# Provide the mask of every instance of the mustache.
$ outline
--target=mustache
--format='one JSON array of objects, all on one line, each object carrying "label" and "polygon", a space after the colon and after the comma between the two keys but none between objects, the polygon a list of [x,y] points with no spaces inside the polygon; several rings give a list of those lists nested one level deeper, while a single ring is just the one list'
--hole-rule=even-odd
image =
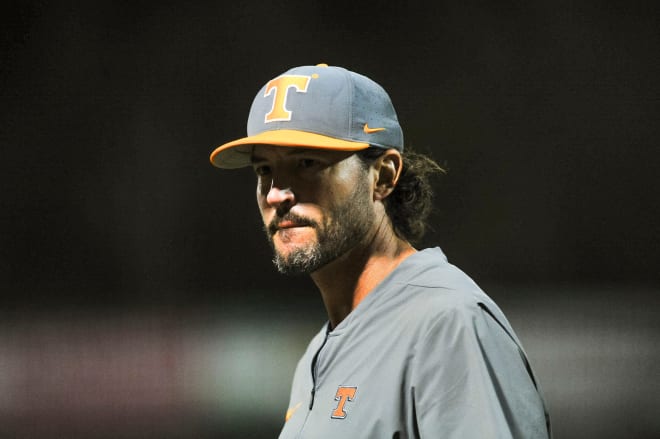
[{"label": "mustache", "polygon": [[311,219],[295,214],[291,212],[287,212],[286,214],[282,215],[276,215],[271,222],[267,225],[266,230],[269,236],[273,235],[280,229],[279,224],[284,221],[296,223],[294,224],[301,226],[317,227],[318,223]]}]

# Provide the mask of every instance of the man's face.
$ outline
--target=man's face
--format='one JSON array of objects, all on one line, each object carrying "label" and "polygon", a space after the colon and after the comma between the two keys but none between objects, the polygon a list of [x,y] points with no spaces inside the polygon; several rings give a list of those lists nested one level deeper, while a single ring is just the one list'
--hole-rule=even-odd
[{"label": "man's face", "polygon": [[357,157],[350,152],[279,147],[256,145],[253,152],[253,167],[257,176],[257,199],[267,237],[274,251],[274,262],[280,272],[287,274],[309,274],[331,262],[364,240],[368,232],[373,226],[375,214],[373,209],[371,189],[366,172]]}]

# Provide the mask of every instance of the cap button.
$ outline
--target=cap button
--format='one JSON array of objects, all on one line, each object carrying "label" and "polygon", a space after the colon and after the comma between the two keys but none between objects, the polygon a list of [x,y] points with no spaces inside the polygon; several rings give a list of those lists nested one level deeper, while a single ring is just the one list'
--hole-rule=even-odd
[{"label": "cap button", "polygon": [[320,63],[315,66],[319,67],[328,67],[328,64],[324,63]]}]

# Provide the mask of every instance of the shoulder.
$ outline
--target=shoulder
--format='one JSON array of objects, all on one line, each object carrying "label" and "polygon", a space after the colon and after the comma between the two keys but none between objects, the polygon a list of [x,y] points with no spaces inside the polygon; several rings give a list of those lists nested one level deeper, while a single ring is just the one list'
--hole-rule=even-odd
[{"label": "shoulder", "polygon": [[468,316],[475,313],[479,313],[480,303],[493,303],[492,299],[464,272],[448,262],[442,251],[438,248],[432,248],[423,250],[412,256],[402,264],[402,270],[393,280],[396,284],[397,294],[402,300],[401,306],[419,317],[427,316],[433,318],[439,315],[447,315]]},{"label": "shoulder", "polygon": [[469,276],[457,267],[449,263],[440,248],[425,249],[410,257],[407,266],[403,267],[402,273],[394,279],[398,291],[396,300],[401,310],[411,317],[409,321],[422,333],[436,332],[450,329],[454,331],[480,332],[484,325],[491,327],[500,327],[497,331],[519,345],[518,341],[505,315],[491,297],[486,294]]},{"label": "shoulder", "polygon": [[423,338],[436,336],[443,333],[458,333],[473,332],[476,328],[476,322],[482,318],[483,309],[477,299],[478,295],[471,290],[461,289],[451,289],[433,286],[405,285],[401,293],[408,298],[403,308],[410,317],[410,324],[416,327],[416,332]]},{"label": "shoulder", "polygon": [[480,290],[476,283],[465,273],[457,267],[450,263],[440,248],[436,247],[422,250],[412,255],[401,264],[398,270],[397,281],[413,286],[431,288],[440,288],[452,290]]}]

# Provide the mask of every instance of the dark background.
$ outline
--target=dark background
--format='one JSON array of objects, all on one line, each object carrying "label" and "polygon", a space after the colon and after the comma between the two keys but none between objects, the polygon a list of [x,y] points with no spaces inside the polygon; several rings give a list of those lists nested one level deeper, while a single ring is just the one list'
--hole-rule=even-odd
[{"label": "dark background", "polygon": [[[429,154],[449,169],[448,175],[436,182],[436,208],[423,246],[440,245],[453,263],[465,270],[500,302],[510,305],[514,320],[535,340],[527,311],[515,314],[517,301],[542,314],[549,327],[557,329],[597,308],[595,321],[608,331],[636,335],[641,324],[647,341],[654,341],[657,333],[660,236],[657,181],[660,101],[660,28],[654,2],[492,2],[477,6],[456,2],[340,2],[83,2],[77,5],[31,1],[9,2],[2,13],[0,86],[3,112],[0,130],[0,286],[4,314],[29,328],[36,315],[87,315],[122,315],[157,310],[158,315],[221,309],[239,316],[260,309],[268,316],[287,315],[297,308],[323,319],[320,301],[309,278],[282,279],[273,269],[254,200],[254,181],[249,170],[219,171],[207,159],[214,146],[244,135],[248,110],[255,92],[269,79],[294,66],[321,63],[343,66],[373,78],[390,93],[406,135],[406,145]],[[628,421],[638,438],[651,437],[659,431],[646,418]],[[562,437],[580,437],[579,422],[559,418]],[[564,399],[549,376],[545,383],[559,411]],[[624,404],[658,408],[657,395]],[[658,373],[648,364],[642,367],[655,389]],[[644,355],[645,360],[658,360],[657,349]],[[0,415],[14,416],[11,401]],[[568,313],[553,308],[558,303],[567,304]],[[615,313],[633,305],[624,319]],[[578,295],[585,307],[571,307]],[[551,346],[563,344],[556,334]]]}]

